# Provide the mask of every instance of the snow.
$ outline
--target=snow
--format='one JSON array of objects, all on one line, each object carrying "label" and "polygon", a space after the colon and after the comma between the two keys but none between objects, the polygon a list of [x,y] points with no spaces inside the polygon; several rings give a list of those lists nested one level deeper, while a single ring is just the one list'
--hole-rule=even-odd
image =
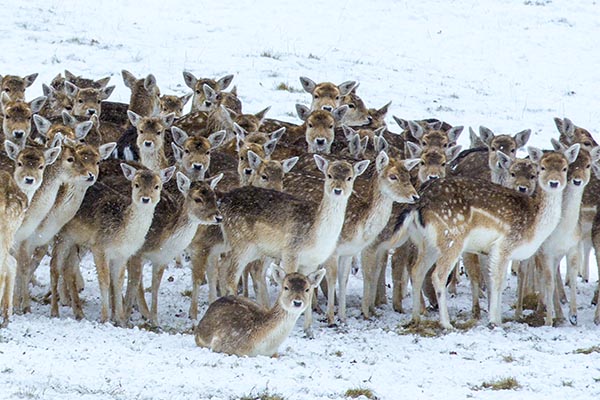
[{"label": "snow", "polygon": [[[274,90],[282,81],[300,90],[299,75],[318,81],[360,81],[359,93],[369,106],[378,108],[393,100],[388,117],[389,127],[398,130],[390,116],[413,119],[436,117],[456,125],[487,126],[497,133],[513,133],[532,128],[530,144],[546,148],[557,133],[552,118],[565,116],[596,134],[599,117],[597,86],[600,57],[596,44],[600,33],[600,5],[593,1],[539,0],[439,1],[354,1],[328,2],[279,0],[199,2],[149,0],[143,3],[114,0],[91,2],[31,0],[27,2],[2,2],[4,17],[0,32],[0,74],[41,74],[27,93],[28,100],[42,94],[41,85],[65,69],[94,79],[110,75],[117,88],[109,100],[128,102],[129,92],[122,83],[120,69],[127,69],[139,77],[153,72],[163,93],[189,93],[180,72],[187,70],[199,77],[218,77],[232,73],[246,112],[256,112],[271,104],[270,117],[296,121],[294,103],[309,104],[309,94]],[[533,328],[511,322],[490,331],[485,325],[487,314],[477,327],[431,338],[399,334],[410,315],[395,313],[388,304],[373,321],[364,321],[359,313],[362,284],[360,276],[351,276],[349,292],[349,321],[346,327],[328,328],[325,322],[316,320],[314,341],[303,338],[300,321],[280,350],[280,358],[241,358],[216,354],[195,346],[187,313],[190,299],[183,294],[191,287],[190,270],[170,268],[165,274],[158,302],[164,333],[99,324],[99,293],[92,261],[87,257],[82,264],[87,287],[82,294],[86,321],[77,322],[68,308],[61,308],[61,319],[50,319],[49,305],[34,303],[31,315],[14,317],[8,328],[0,331],[0,397],[43,399],[228,399],[269,390],[290,399],[337,399],[353,387],[371,388],[380,399],[457,399],[557,398],[588,399],[600,395],[600,353],[574,354],[575,350],[600,344],[590,301],[597,278],[595,262],[590,283],[579,282],[579,327]],[[465,319],[470,308],[469,286],[463,277],[457,296],[449,300],[451,317]],[[512,376],[523,386],[516,391],[475,390],[482,382]],[[503,300],[503,317],[512,317],[516,280],[510,276]],[[35,297],[49,290],[47,259],[37,274],[42,286],[34,288]],[[207,289],[203,286],[201,315],[206,308]],[[468,135],[463,134],[459,142],[468,146]],[[405,308],[410,311],[410,299],[405,299]]]}]

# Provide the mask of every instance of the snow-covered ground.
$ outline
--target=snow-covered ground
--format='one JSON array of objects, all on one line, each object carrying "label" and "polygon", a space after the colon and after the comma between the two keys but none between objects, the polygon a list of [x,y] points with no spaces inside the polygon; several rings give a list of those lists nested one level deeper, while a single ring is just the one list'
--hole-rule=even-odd
[{"label": "snow-covered ground", "polygon": [[[111,84],[118,85],[110,100],[128,101],[129,93],[121,81],[120,70],[126,68],[138,76],[154,73],[163,93],[188,93],[181,74],[184,69],[203,77],[218,77],[232,72],[246,112],[256,112],[271,104],[270,116],[294,121],[294,104],[310,102],[306,93],[275,90],[282,81],[299,90],[298,76],[303,75],[318,81],[360,80],[359,93],[371,108],[393,101],[388,120],[393,128],[392,115],[413,119],[436,117],[457,125],[486,126],[498,133],[514,133],[529,127],[534,131],[530,143],[545,148],[556,133],[552,117],[565,116],[596,133],[600,114],[598,87],[600,5],[593,1],[542,0],[434,1],[266,1],[133,1],[113,0],[91,2],[32,0],[25,2],[2,1],[3,22],[0,26],[0,74],[41,73],[28,94],[29,99],[41,94],[41,84],[65,69],[90,77],[113,76]],[[86,322],[75,322],[69,309],[62,309],[62,319],[49,319],[49,306],[35,303],[32,314],[15,317],[8,329],[0,331],[0,398],[67,399],[229,399],[269,390],[290,399],[337,399],[354,387],[370,388],[380,399],[529,398],[589,399],[600,396],[600,353],[576,354],[575,350],[600,344],[600,329],[594,325],[590,301],[597,278],[594,263],[591,283],[579,283],[579,327],[534,328],[511,322],[491,331],[483,324],[468,330],[430,338],[400,334],[408,316],[394,313],[389,305],[381,309],[381,316],[372,321],[361,320],[358,310],[362,288],[361,277],[350,278],[350,322],[344,328],[330,328],[317,320],[314,340],[304,339],[299,324],[281,349],[281,358],[241,358],[216,354],[195,346],[187,313],[190,269],[168,269],[162,286],[160,312],[165,334],[136,329],[122,329],[94,322],[99,316],[99,296],[92,262],[84,262]],[[469,308],[469,287],[463,278],[457,297],[450,300],[450,316],[464,318]],[[512,376],[522,387],[516,391],[494,391],[476,388],[484,382]],[[504,317],[511,317],[516,281],[511,276],[504,297]],[[33,290],[37,296],[48,290],[48,267],[43,265],[38,272],[41,285]],[[467,144],[467,134],[459,142]]]}]

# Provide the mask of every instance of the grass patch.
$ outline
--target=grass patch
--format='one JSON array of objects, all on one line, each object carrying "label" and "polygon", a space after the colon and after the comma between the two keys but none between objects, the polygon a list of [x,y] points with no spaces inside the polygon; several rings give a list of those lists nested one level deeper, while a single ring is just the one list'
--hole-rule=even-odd
[{"label": "grass patch", "polygon": [[506,377],[508,378],[504,378],[492,381],[488,381],[484,382],[480,385],[472,388],[475,390],[492,390],[496,391],[503,390],[516,390],[522,387],[515,378],[511,377]]},{"label": "grass patch", "polygon": [[320,60],[320,57],[317,56],[311,53],[308,55],[308,59]]},{"label": "grass patch", "polygon": [[231,398],[231,400],[284,400],[286,399],[282,396],[278,394],[272,393],[267,389],[265,389],[265,390],[259,393],[246,395],[238,398]]},{"label": "grass patch", "polygon": [[274,52],[270,51],[266,50],[268,51],[264,51],[259,55],[262,57],[275,59],[273,60],[279,60],[281,59],[281,55],[277,53],[272,53]]},{"label": "grass patch", "polygon": [[191,298],[192,296],[192,290],[188,289],[189,290],[185,290],[181,292],[181,295],[185,297]]},{"label": "grass patch", "polygon": [[[422,320],[417,324],[410,322],[407,324],[399,326],[396,332],[400,335],[414,335],[427,338],[444,336],[448,331],[441,327],[437,320]],[[478,321],[474,319],[470,319],[465,321],[459,321],[455,320],[450,322],[457,331],[467,331],[476,326]]]},{"label": "grass patch", "polygon": [[512,363],[516,361],[516,359],[511,355],[505,355],[507,356],[502,356],[502,360],[507,363]]},{"label": "grass patch", "polygon": [[362,396],[366,397],[367,399],[374,400],[379,399],[375,395],[371,389],[363,388],[354,388],[352,389],[348,389],[345,393],[343,397],[356,399]]},{"label": "grass patch", "polygon": [[304,91],[300,89],[299,89],[289,85],[289,84],[282,82],[275,86],[276,91],[277,90],[283,91],[287,91],[291,93],[301,93]]},{"label": "grass patch", "polygon": [[573,381],[562,381],[562,386],[565,387],[573,387],[574,385],[573,386]]},{"label": "grass patch", "polygon": [[577,349],[573,352],[576,354],[581,354],[588,355],[594,353],[600,353],[600,346],[594,346],[587,348],[583,348]]}]

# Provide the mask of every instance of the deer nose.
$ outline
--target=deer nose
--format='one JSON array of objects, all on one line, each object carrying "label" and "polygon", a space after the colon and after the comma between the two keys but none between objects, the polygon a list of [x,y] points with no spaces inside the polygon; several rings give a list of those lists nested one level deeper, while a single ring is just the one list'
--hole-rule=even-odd
[{"label": "deer nose", "polygon": [[34,183],[35,181],[35,179],[31,177],[25,177],[24,181],[25,181],[26,184],[30,185]]},{"label": "deer nose", "polygon": [[522,193],[526,193],[527,191],[527,187],[522,186],[518,186],[518,191]]},{"label": "deer nose", "polygon": [[298,308],[302,307],[303,303],[302,301],[298,300],[293,300],[293,303],[294,307]]},{"label": "deer nose", "polygon": [[25,133],[23,130],[16,130],[12,132],[15,138],[19,139],[23,137]]},{"label": "deer nose", "polygon": [[550,181],[548,182],[550,187],[553,188],[557,188],[559,186],[559,182],[557,181]]},{"label": "deer nose", "polygon": [[89,182],[93,182],[95,179],[95,175],[90,172],[88,172],[88,174],[87,181]]},{"label": "deer nose", "polygon": [[573,184],[577,186],[580,186],[582,184],[582,180],[577,179],[573,179]]},{"label": "deer nose", "polygon": [[216,215],[215,218],[216,223],[221,223],[223,221],[223,217],[220,215]]},{"label": "deer nose", "polygon": [[317,138],[316,141],[317,145],[322,146],[324,145],[326,141],[325,140],[324,138]]},{"label": "deer nose", "polygon": [[420,198],[420,196],[416,195],[412,195],[412,200],[415,202],[419,200]]},{"label": "deer nose", "polygon": [[337,188],[333,190],[334,194],[337,195],[341,195],[342,193],[342,189]]},{"label": "deer nose", "polygon": [[148,197],[142,197],[141,200],[144,204],[148,204],[150,202],[150,198]]},{"label": "deer nose", "polygon": [[248,168],[246,168],[245,167],[244,172],[247,175],[251,175],[252,173],[252,169]]},{"label": "deer nose", "polygon": [[332,108],[334,107],[330,106],[325,105],[327,106],[322,106],[322,109],[326,111],[330,112],[334,109]]},{"label": "deer nose", "polygon": [[146,147],[151,147],[153,143],[151,142],[153,141],[145,141],[144,144]]},{"label": "deer nose", "polygon": [[204,102],[204,103],[207,108],[211,106],[212,104],[211,102],[207,101]]},{"label": "deer nose", "polygon": [[428,178],[430,180],[434,180],[439,178],[439,175],[429,175]]},{"label": "deer nose", "polygon": [[199,163],[194,163],[193,166],[194,169],[197,170],[201,170],[203,169],[203,165]]},{"label": "deer nose", "polygon": [[88,116],[89,114],[90,116],[96,114],[97,111],[94,109],[87,109]]}]

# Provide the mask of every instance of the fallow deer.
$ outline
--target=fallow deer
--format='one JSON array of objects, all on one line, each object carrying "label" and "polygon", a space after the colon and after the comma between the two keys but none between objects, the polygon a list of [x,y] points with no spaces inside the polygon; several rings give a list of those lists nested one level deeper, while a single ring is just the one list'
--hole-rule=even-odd
[{"label": "fallow deer", "polygon": [[279,347],[288,336],[300,315],[308,308],[310,308],[312,292],[319,285],[325,274],[325,269],[318,269],[307,276],[295,272],[286,274],[283,269],[273,265],[273,276],[280,287],[281,291],[274,306],[269,310],[246,298],[233,296],[222,297],[210,305],[204,316],[195,329],[195,341],[198,346],[209,348],[213,351],[242,356],[254,356],[258,355],[275,356]]},{"label": "fallow deer", "polygon": [[306,77],[300,77],[301,84],[305,91],[312,95],[311,111],[323,110],[331,112],[340,106],[342,101],[342,97],[350,93],[357,84],[355,81],[346,81],[339,85],[328,82],[323,82],[318,84]]},{"label": "fallow deer", "polygon": [[2,131],[5,140],[9,140],[16,144],[22,149],[25,145],[27,139],[31,132],[32,124],[32,115],[38,112],[43,106],[46,100],[46,96],[41,96],[28,103],[21,100],[13,100],[4,91],[0,97],[0,104],[3,114]]},{"label": "fallow deer", "polygon": [[203,88],[205,84],[210,87],[213,91],[220,92],[225,90],[229,86],[235,75],[227,75],[217,80],[205,78],[198,78],[188,71],[184,71],[183,74],[184,80],[187,86],[193,90],[193,95],[191,112],[202,111],[208,111],[208,110],[205,104],[207,97]]},{"label": "fallow deer", "polygon": [[161,114],[166,115],[171,113],[175,114],[176,118],[180,118],[183,114],[183,109],[189,100],[192,96],[192,93],[181,96],[171,95],[162,95],[160,98],[160,110]]},{"label": "fallow deer", "polygon": [[89,88],[80,88],[66,80],[65,85],[65,91],[72,100],[73,105],[72,114],[77,117],[84,117],[88,118],[94,115],[101,116],[102,102],[108,98],[112,93],[115,87],[116,86],[109,86],[101,89]]},{"label": "fallow deer", "polygon": [[42,108],[39,112],[40,115],[50,119],[54,117],[59,117],[64,112],[71,112],[73,109],[73,100],[69,97],[65,91],[56,89],[43,83],[42,87],[43,91],[43,95],[47,97],[47,100]]},{"label": "fallow deer", "polygon": [[141,116],[152,116],[156,114],[160,111],[160,91],[157,85],[156,78],[150,73],[146,78],[138,79],[127,70],[122,70],[122,75],[125,86],[131,90],[131,94],[129,104],[129,110]]},{"label": "fallow deer", "polygon": [[15,101],[25,101],[25,90],[33,84],[38,75],[39,74],[35,73],[22,77],[11,75],[0,75],[0,93],[6,93],[12,99]]},{"label": "fallow deer", "polygon": [[180,170],[189,178],[194,181],[203,179],[210,166],[210,159],[211,151],[220,146],[225,138],[227,132],[223,131],[216,132],[212,134],[207,138],[203,137],[190,136],[184,131],[176,127],[171,127],[171,131],[173,138],[172,148],[176,163],[181,166]]},{"label": "fallow deer", "polygon": [[165,133],[167,129],[171,127],[175,117],[172,113],[165,116],[155,117],[143,117],[130,110],[128,116],[132,125],[136,130],[136,144],[141,164],[150,169],[156,171],[165,168],[169,164],[165,153]]}]

